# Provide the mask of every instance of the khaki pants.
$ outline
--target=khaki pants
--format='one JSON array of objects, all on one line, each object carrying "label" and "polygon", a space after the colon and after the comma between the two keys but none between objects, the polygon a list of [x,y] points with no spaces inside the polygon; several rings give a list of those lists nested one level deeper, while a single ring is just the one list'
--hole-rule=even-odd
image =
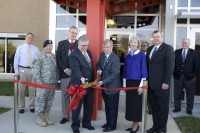
[{"label": "khaki pants", "polygon": [[[21,81],[34,82],[34,78],[32,74],[32,69],[23,68],[19,68],[20,80]],[[20,83],[19,86],[19,109],[25,109],[25,91],[27,87],[27,86]],[[32,87],[28,86],[29,94],[29,98],[30,102],[29,105],[29,109],[34,109],[35,107],[34,102],[35,104],[35,91],[34,87]]]}]

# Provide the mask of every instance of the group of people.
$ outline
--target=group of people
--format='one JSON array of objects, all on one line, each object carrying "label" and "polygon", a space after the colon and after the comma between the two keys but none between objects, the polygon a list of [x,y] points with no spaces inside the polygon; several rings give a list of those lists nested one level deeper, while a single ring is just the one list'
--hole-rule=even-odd
[{"label": "group of people", "polygon": [[[173,74],[175,79],[174,83],[175,99],[175,108],[174,112],[178,112],[181,110],[180,101],[181,103],[180,94],[181,90],[185,87],[187,94],[187,113],[191,114],[194,100],[195,78],[199,70],[199,58],[196,52],[188,47],[190,43],[189,39],[183,39],[183,48],[174,52],[173,47],[163,42],[164,36],[162,32],[156,29],[152,34],[152,46],[149,47],[149,42],[143,42],[140,44],[140,39],[136,36],[131,37],[129,41],[129,46],[130,50],[126,56],[124,62],[123,73],[122,75],[124,79],[123,87],[138,87],[138,89],[126,91],[126,103],[125,116],[126,120],[131,121],[131,126],[125,130],[135,133],[139,130],[139,122],[141,122],[142,116],[142,100],[143,84],[144,80],[148,80],[149,85],[148,94],[148,107],[153,119],[153,127],[146,131],[149,133],[166,133],[169,108],[169,102],[170,86]],[[44,50],[40,53],[37,47],[32,44],[33,34],[29,32],[26,36],[25,44],[18,47],[16,53],[14,63],[15,72],[20,75],[20,81],[30,81],[49,86],[56,87],[59,79],[60,79],[60,88],[69,88],[70,85],[79,85],[94,81],[94,71],[96,66],[96,74],[100,76],[101,78],[97,86],[102,86],[110,90],[103,90],[102,95],[105,105],[106,122],[102,127],[104,132],[109,132],[114,130],[117,128],[117,124],[119,97],[119,91],[111,89],[120,87],[120,59],[113,51],[113,42],[109,39],[105,39],[103,42],[103,50],[96,65],[94,65],[91,51],[88,50],[88,46],[91,45],[87,36],[85,35],[80,36],[77,41],[78,30],[77,27],[73,26],[69,29],[68,39],[59,42],[55,56],[52,52],[53,42],[50,40],[46,40],[43,45]],[[29,86],[29,96],[30,102],[29,107],[30,111],[36,115],[36,123],[40,126],[46,127],[45,126],[54,124],[48,115],[50,111],[55,94],[54,90],[43,89],[39,88],[36,89],[36,99],[35,97],[35,89]],[[84,109],[83,107],[82,127],[91,130],[96,130],[91,124],[91,116],[93,107],[94,89],[90,88],[86,88],[87,93],[80,101],[77,109],[71,111],[72,113],[72,123],[71,127],[74,133],[80,133],[80,125],[81,121],[80,117],[80,113],[83,103]],[[69,116],[65,114],[70,102],[70,97],[63,89],[61,93],[63,119],[62,117],[60,124],[63,124],[69,121]],[[19,104],[19,113],[25,113],[25,101],[24,97],[25,91],[25,86],[20,83]]]}]

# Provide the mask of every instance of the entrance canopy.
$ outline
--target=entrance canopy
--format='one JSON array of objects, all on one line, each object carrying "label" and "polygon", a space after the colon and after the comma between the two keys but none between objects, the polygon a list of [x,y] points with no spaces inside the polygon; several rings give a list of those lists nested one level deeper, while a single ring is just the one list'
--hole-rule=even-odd
[{"label": "entrance canopy", "polygon": [[[105,0],[105,4],[106,16],[109,17],[113,15],[120,14],[133,11],[135,10],[139,10],[140,9],[145,8],[146,11],[144,12],[149,12],[147,7],[150,7],[155,5],[159,5],[161,2],[161,0]],[[87,8],[87,0],[54,0],[56,3],[62,5],[60,6],[65,6],[81,10],[81,11],[86,12]],[[103,0],[99,0],[101,1]]]}]

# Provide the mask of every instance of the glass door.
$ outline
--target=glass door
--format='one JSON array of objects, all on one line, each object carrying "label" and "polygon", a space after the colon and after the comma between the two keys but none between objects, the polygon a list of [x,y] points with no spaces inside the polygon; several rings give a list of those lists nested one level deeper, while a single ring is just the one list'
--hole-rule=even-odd
[{"label": "glass door", "polygon": [[[190,36],[191,40],[191,46],[192,44],[191,48],[195,49],[198,53],[200,58],[200,28],[192,28],[191,31],[191,38]],[[195,103],[197,103],[197,101],[200,101],[200,81],[199,83],[200,79],[200,74],[199,74],[196,81],[196,91],[195,96],[196,94],[195,99]]]},{"label": "glass door", "polygon": [[[123,30],[125,31],[121,30],[108,30],[110,31],[106,31],[106,38],[112,40],[113,42],[113,53],[114,51],[116,55],[117,54],[120,60],[121,64],[120,74],[121,80],[121,87],[123,82],[123,80],[122,76],[124,63],[124,59],[127,54],[129,50],[129,40],[134,34],[134,32],[133,31]],[[120,95],[124,95],[125,94],[122,90],[120,94]]]}]

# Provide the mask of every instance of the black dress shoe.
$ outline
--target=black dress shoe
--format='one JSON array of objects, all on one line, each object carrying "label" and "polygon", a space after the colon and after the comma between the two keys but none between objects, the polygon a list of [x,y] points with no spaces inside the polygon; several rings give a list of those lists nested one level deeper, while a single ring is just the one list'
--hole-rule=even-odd
[{"label": "black dress shoe", "polygon": [[30,112],[34,113],[35,111],[35,109],[30,109]]},{"label": "black dress shoe", "polygon": [[139,129],[139,124],[136,130],[129,131],[131,132],[129,133],[136,133]]},{"label": "black dress shoe", "polygon": [[70,120],[66,118],[62,118],[62,121],[61,119],[60,124],[63,124],[67,122],[68,121]]},{"label": "black dress shoe", "polygon": [[147,130],[146,133],[153,133],[157,131],[155,128],[151,128]]},{"label": "black dress shoe", "polygon": [[73,130],[73,133],[80,133],[80,131],[78,130]]},{"label": "black dress shoe", "polygon": [[82,126],[83,128],[87,128],[89,130],[95,130],[95,128],[91,126]]},{"label": "black dress shoe", "polygon": [[174,113],[180,112],[182,110],[178,109],[174,109],[173,112]]},{"label": "black dress shoe", "polygon": [[25,113],[24,112],[24,109],[20,109],[19,112],[21,114]]},{"label": "black dress shoe", "polygon": [[107,128],[108,124],[107,123],[103,125],[102,124],[101,128]]},{"label": "black dress shoe", "polygon": [[127,128],[126,131],[132,131],[133,128]]},{"label": "black dress shoe", "polygon": [[189,115],[192,115],[192,111],[187,111],[188,116]]},{"label": "black dress shoe", "polygon": [[115,130],[115,128],[113,129],[109,127],[106,128],[102,131],[105,132],[109,132]]}]

